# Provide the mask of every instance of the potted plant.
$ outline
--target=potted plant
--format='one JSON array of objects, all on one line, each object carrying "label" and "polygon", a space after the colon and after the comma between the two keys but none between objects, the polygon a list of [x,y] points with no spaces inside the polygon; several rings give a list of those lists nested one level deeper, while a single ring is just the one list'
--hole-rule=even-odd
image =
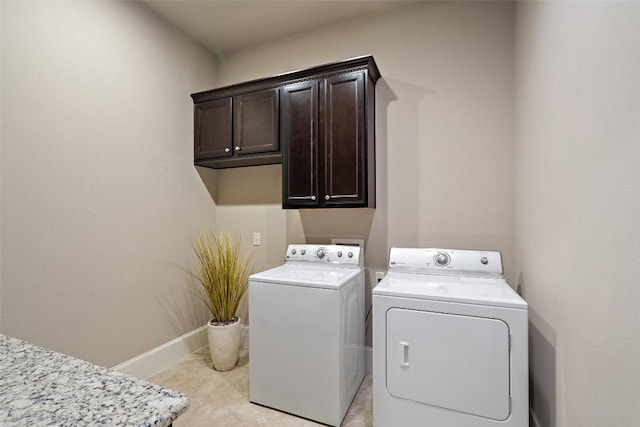
[{"label": "potted plant", "polygon": [[240,257],[240,237],[232,238],[228,232],[217,233],[211,230],[199,234],[194,241],[193,248],[195,263],[195,269],[192,273],[196,293],[202,300],[208,309],[212,317],[208,324],[208,336],[209,348],[214,369],[221,371],[229,370],[235,367],[238,360],[241,334],[240,319],[236,313],[239,304],[248,287],[248,278],[251,272],[248,257]]}]

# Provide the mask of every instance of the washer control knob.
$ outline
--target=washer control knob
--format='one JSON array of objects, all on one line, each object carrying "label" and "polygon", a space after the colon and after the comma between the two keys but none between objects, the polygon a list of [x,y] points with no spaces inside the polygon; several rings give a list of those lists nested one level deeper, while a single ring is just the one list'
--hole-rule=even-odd
[{"label": "washer control knob", "polygon": [[353,253],[352,252],[348,252],[348,254],[347,254],[349,258],[353,258]]},{"label": "washer control knob", "polygon": [[481,257],[480,261],[483,265],[487,265],[488,263],[488,258],[486,257]]},{"label": "washer control knob", "polygon": [[450,258],[448,254],[440,252],[434,258],[436,263],[440,266],[444,266],[448,264],[450,262]]},{"label": "washer control knob", "polygon": [[305,256],[304,255],[306,254],[306,250],[304,249],[301,250],[301,255]]},{"label": "washer control knob", "polygon": [[325,250],[323,248],[319,248],[316,252],[316,256],[320,259],[324,258],[325,254]]},{"label": "washer control knob", "polygon": [[296,250],[294,247],[291,251],[291,254],[294,255],[295,255],[297,251]]},{"label": "washer control knob", "polygon": [[342,257],[342,251],[338,251],[337,254],[338,257]]}]

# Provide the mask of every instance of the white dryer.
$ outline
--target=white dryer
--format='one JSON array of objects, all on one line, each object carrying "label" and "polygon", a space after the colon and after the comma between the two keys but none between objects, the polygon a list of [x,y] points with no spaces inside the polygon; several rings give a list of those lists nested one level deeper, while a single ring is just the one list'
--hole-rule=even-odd
[{"label": "white dryer", "polygon": [[438,249],[392,248],[390,252],[389,272],[373,291],[373,349],[374,426],[379,427],[527,427],[529,422],[528,403],[528,305],[504,280],[500,252]]},{"label": "white dryer", "polygon": [[364,377],[365,364],[364,341],[365,326],[363,261],[360,248],[334,245],[289,245],[285,265],[252,275],[249,280],[249,317],[250,401],[259,404],[334,426],[340,425]]}]

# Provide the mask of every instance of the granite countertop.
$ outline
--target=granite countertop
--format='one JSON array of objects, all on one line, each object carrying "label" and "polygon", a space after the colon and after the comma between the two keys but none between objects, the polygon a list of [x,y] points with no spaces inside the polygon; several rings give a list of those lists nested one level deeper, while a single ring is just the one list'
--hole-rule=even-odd
[{"label": "granite countertop", "polygon": [[0,334],[0,427],[21,426],[96,426],[168,426],[189,408],[189,398],[181,393],[114,371],[13,338]]}]

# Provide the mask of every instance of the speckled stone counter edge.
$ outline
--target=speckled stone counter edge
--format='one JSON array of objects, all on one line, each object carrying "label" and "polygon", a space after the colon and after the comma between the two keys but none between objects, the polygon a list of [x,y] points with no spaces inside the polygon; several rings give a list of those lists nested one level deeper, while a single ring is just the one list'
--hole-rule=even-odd
[{"label": "speckled stone counter edge", "polygon": [[168,426],[189,408],[189,398],[181,393],[114,371],[10,337],[0,334],[0,426],[90,426],[94,425],[123,426]]}]

